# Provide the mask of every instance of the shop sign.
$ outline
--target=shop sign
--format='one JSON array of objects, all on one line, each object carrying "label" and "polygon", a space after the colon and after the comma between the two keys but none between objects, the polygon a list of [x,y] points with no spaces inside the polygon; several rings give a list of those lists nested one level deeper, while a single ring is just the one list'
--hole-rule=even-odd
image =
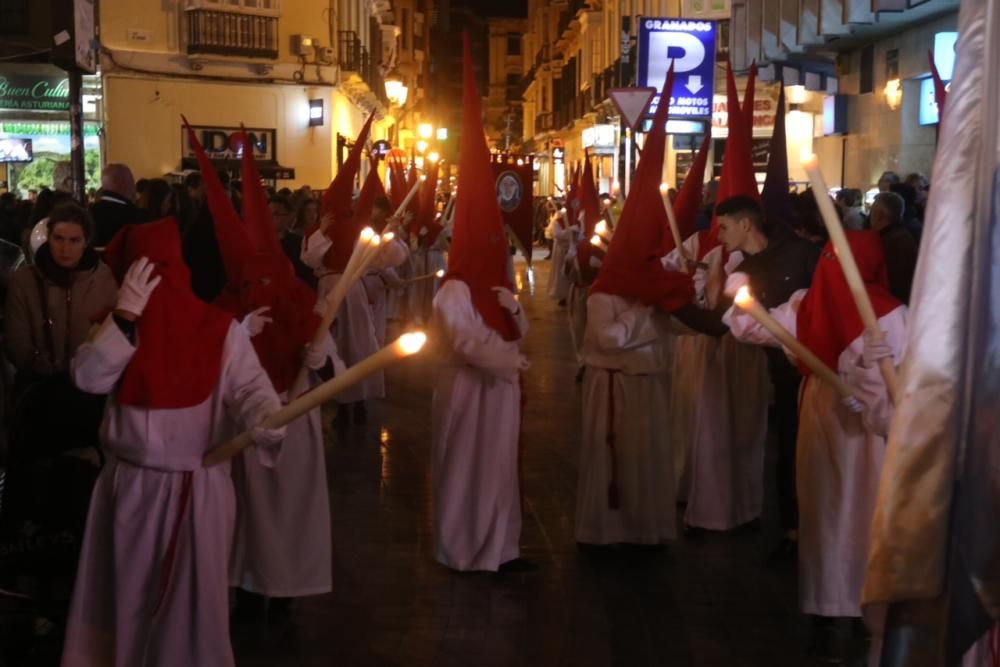
[{"label": "shop sign", "polygon": [[[753,134],[769,134],[773,133],[777,103],[776,99],[769,97],[759,97],[759,92],[754,101],[753,118]],[[728,101],[726,95],[715,95],[713,100],[712,123],[714,137],[726,137],[728,126]]]},{"label": "shop sign", "polygon": [[[712,95],[714,89],[715,49],[717,25],[714,21],[640,17],[639,22],[637,87],[654,87],[658,91],[662,90],[670,65],[674,67],[674,79],[670,94],[668,115],[672,117],[707,117],[711,115]],[[660,99],[658,94],[647,111],[654,114]]]},{"label": "shop sign", "polygon": [[44,76],[16,73],[0,74],[0,109],[31,111],[69,111],[69,86],[67,77]]},{"label": "shop sign", "polygon": [[[0,123],[0,132],[13,135],[40,136],[61,136],[70,134],[70,128],[69,123],[37,123],[10,122],[6,123]],[[84,125],[84,136],[94,136],[98,135],[99,129],[97,125],[88,123]]]},{"label": "shop sign", "polygon": [[615,145],[615,126],[608,124],[600,124],[586,128],[582,132],[582,148],[594,148],[596,153],[606,149],[614,150]]},{"label": "shop sign", "polygon": [[[210,159],[215,160],[238,160],[242,156],[241,133],[239,128],[207,126],[192,126],[195,135],[201,143]],[[254,158],[259,161],[275,161],[275,150],[276,130],[272,128],[247,128],[247,133],[254,150]],[[182,125],[181,129],[182,147],[182,157],[196,159],[197,155],[189,140],[187,130]]]},{"label": "shop sign", "polygon": [[558,147],[552,149],[552,155],[554,163],[560,163],[564,162],[565,152],[564,148]]}]

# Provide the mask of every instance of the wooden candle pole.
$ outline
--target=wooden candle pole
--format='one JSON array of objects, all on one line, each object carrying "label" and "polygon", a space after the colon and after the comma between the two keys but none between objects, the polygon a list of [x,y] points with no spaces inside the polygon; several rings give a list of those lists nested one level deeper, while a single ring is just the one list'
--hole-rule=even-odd
[{"label": "wooden candle pole", "polygon": [[437,272],[422,275],[400,281],[400,285],[405,285],[423,281],[433,278],[442,278],[445,274],[444,270],[435,271]]},{"label": "wooden candle pole", "polygon": [[686,262],[688,258],[684,247],[672,203],[669,198],[669,187],[665,182],[660,185],[661,195],[666,212],[672,236],[681,259]]},{"label": "wooden candle pole", "polygon": [[[803,157],[802,165],[808,176],[821,214],[853,297],[867,332],[873,340],[880,341],[884,339],[884,334],[880,328],[866,288],[862,279],[842,226],[828,195],[828,190],[814,153]],[[893,405],[897,403],[899,392],[896,370],[892,358],[884,358],[879,361],[879,368]]]},{"label": "wooden candle pole", "polygon": [[[348,369],[339,375],[294,400],[264,420],[262,427],[268,429],[281,428],[369,376],[397,361],[413,354],[422,349],[426,341],[426,335],[420,331],[403,335],[393,343]],[[234,457],[253,443],[251,433],[248,431],[210,451],[203,459],[203,466],[209,467],[226,461]]]},{"label": "wooden candle pole", "polygon": [[738,291],[734,300],[737,306],[749,314],[766,329],[785,347],[789,350],[817,376],[831,385],[845,398],[853,396],[853,392],[839,376],[777,321],[751,296],[747,287],[743,286]]}]

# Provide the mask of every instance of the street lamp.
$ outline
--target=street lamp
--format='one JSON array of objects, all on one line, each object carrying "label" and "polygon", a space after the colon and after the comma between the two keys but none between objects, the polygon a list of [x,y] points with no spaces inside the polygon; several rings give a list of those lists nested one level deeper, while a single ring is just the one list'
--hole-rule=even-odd
[{"label": "street lamp", "polygon": [[428,146],[428,142],[422,139],[418,141],[417,140],[416,145],[417,151],[422,154],[427,150]]},{"label": "street lamp", "polygon": [[405,105],[408,95],[408,88],[399,74],[394,71],[386,75],[384,83],[385,87],[386,95],[392,104],[401,107]]},{"label": "street lamp", "polygon": [[424,139],[430,139],[433,135],[434,130],[433,126],[429,123],[421,123],[417,128],[419,136]]}]

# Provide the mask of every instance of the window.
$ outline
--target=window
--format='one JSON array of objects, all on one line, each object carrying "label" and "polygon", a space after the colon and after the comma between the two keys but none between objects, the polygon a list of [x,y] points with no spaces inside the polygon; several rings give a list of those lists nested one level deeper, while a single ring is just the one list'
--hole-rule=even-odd
[{"label": "window", "polygon": [[238,13],[273,15],[280,15],[281,0],[186,0],[186,9],[207,9]]},{"label": "window", "polygon": [[521,55],[521,35],[514,33],[508,33],[507,38],[507,55]]},{"label": "window", "polygon": [[859,94],[868,94],[874,92],[874,45],[868,45],[863,48],[860,55],[861,65],[860,63],[859,77],[860,81],[859,86]]}]

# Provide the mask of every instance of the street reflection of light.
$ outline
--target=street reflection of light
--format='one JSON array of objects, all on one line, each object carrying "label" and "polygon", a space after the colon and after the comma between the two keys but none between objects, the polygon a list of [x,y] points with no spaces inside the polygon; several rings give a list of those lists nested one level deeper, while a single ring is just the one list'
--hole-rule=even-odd
[{"label": "street reflection of light", "polygon": [[380,492],[384,491],[391,477],[389,456],[390,450],[389,446],[391,438],[388,428],[382,427],[380,431],[380,457],[381,461],[380,470]]},{"label": "street reflection of light", "polygon": [[524,289],[524,284],[522,280],[521,272],[515,272],[515,286],[518,293]]},{"label": "street reflection of light", "polygon": [[529,287],[529,294],[534,296],[535,292],[535,277],[534,270],[529,266],[526,270],[526,275]]},{"label": "street reflection of light", "polygon": [[388,445],[391,439],[389,430],[383,426],[380,433],[380,441],[382,445]]}]

